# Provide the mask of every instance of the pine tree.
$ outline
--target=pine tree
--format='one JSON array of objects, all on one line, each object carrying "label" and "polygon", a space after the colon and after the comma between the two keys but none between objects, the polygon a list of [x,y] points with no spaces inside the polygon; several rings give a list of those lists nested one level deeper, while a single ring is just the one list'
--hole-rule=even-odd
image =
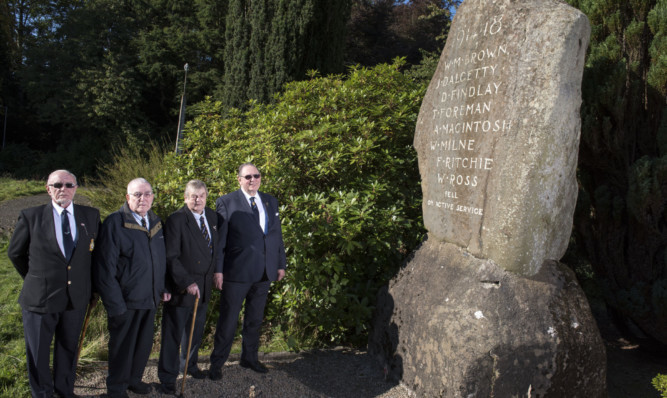
[{"label": "pine tree", "polygon": [[250,62],[250,53],[249,49],[250,37],[250,28],[248,18],[248,6],[249,0],[230,0],[226,22],[225,45],[224,85],[221,99],[226,105],[238,107],[246,103],[248,98],[247,93],[249,80]]},{"label": "pine tree", "polygon": [[618,317],[636,325],[646,334],[667,344],[667,108],[666,103],[667,83],[667,1],[663,0],[581,0],[569,2],[587,14],[592,26],[591,41],[583,80],[582,129],[579,158],[580,191],[575,218],[576,243],[580,253],[588,257],[603,292],[608,306]]}]

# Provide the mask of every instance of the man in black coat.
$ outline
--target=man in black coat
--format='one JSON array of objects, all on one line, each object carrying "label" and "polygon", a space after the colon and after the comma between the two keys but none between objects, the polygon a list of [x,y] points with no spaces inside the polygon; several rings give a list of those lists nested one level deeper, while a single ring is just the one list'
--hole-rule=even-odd
[{"label": "man in black coat", "polygon": [[[218,248],[218,229],[221,223],[221,217],[214,211],[206,206],[207,190],[205,183],[199,180],[191,180],[186,184],[184,196],[185,205],[169,216],[165,224],[165,234],[167,261],[167,274],[166,281],[168,289],[173,295],[168,304],[164,306],[162,321],[162,341],[158,366],[158,376],[161,382],[160,389],[162,393],[171,394],[176,393],[175,382],[179,373],[184,371],[186,360],[188,361],[187,373],[198,379],[203,379],[207,375],[198,368],[198,353],[204,329],[208,302],[211,296],[216,257],[215,252]],[[189,357],[186,359],[194,308],[195,297],[199,298]]]},{"label": "man in black coat", "polygon": [[172,296],[165,287],[166,258],[164,237],[160,218],[151,211],[154,195],[150,183],[142,178],[136,178],[128,184],[125,203],[120,210],[109,215],[102,224],[93,270],[93,281],[107,311],[107,324],[109,332],[109,368],[106,382],[108,397],[113,398],[128,398],[127,389],[138,394],[149,394],[153,388],[141,380],[152,348],[155,316],[160,300],[169,301]]},{"label": "man in black coat", "polygon": [[220,243],[222,254],[214,275],[215,288],[222,289],[220,315],[217,324],[209,374],[212,380],[222,379],[221,369],[228,357],[233,341],[239,313],[245,299],[245,308],[242,334],[243,338],[240,365],[264,374],[269,371],[258,359],[258,352],[261,323],[271,281],[279,281],[285,276],[286,260],[277,199],[270,195],[258,191],[261,184],[261,174],[253,164],[247,163],[239,167],[237,179],[241,188],[216,200],[216,210],[222,217],[222,224],[220,230]]},{"label": "man in black coat", "polygon": [[[100,222],[100,215],[97,209],[73,204],[72,200],[76,192],[77,184],[76,177],[67,170],[56,170],[48,177],[46,189],[52,200],[49,204],[26,209],[21,212],[8,248],[8,256],[24,281],[19,300],[22,310],[29,384],[33,397],[73,397],[78,339],[89,302],[93,305],[91,289],[91,256],[97,236]],[[52,376],[49,368],[50,346],[55,335]]]}]

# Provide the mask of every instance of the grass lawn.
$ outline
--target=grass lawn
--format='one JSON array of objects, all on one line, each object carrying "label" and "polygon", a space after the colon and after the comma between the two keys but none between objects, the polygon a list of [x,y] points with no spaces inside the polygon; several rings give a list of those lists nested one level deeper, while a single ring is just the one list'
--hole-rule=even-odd
[{"label": "grass lawn", "polygon": [[18,197],[46,193],[45,182],[43,181],[16,180],[4,177],[0,177],[0,202]]},{"label": "grass lawn", "polygon": [[8,241],[5,237],[2,241],[2,247],[0,251],[0,286],[4,286],[0,291],[0,397],[30,397],[28,384],[22,324],[21,309],[17,301],[22,284],[22,280],[7,257],[6,250]]}]

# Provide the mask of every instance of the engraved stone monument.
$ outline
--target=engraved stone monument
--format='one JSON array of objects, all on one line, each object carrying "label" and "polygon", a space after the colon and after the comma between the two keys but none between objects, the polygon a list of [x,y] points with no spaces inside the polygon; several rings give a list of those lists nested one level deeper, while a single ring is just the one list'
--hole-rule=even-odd
[{"label": "engraved stone monument", "polygon": [[380,359],[390,374],[419,396],[468,397],[552,396],[557,397],[605,397],[606,358],[602,342],[585,297],[571,271],[560,262],[569,242],[577,190],[575,175],[580,129],[581,80],[590,32],[588,20],[582,13],[558,0],[465,0],[456,13],[445,47],[421,107],[414,138],[422,180],[424,221],[429,237],[380,297],[368,350]]}]

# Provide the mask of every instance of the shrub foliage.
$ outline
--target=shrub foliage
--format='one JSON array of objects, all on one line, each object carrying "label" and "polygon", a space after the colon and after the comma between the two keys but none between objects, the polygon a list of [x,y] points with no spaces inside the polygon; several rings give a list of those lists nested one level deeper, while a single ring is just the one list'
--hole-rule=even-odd
[{"label": "shrub foliage", "polygon": [[393,276],[405,258],[422,239],[424,233],[421,216],[421,194],[416,153],[412,146],[414,127],[426,85],[412,80],[400,71],[404,61],[397,59],[392,65],[384,64],[371,68],[352,68],[347,76],[320,77],[313,72],[308,80],[288,84],[272,105],[250,102],[247,111],[225,110],[221,102],[210,99],[197,105],[196,118],[187,125],[182,154],[167,157],[167,163],[157,185],[161,195],[157,210],[164,216],[182,205],[183,186],[191,178],[203,179],[209,187],[209,205],[213,207],[216,197],[237,189],[236,172],[238,165],[249,161],[255,163],[263,174],[261,190],[279,198],[288,262],[287,276],[283,282],[274,285],[266,313],[266,324],[299,341],[330,343],[360,343],[364,341],[377,290]]}]

